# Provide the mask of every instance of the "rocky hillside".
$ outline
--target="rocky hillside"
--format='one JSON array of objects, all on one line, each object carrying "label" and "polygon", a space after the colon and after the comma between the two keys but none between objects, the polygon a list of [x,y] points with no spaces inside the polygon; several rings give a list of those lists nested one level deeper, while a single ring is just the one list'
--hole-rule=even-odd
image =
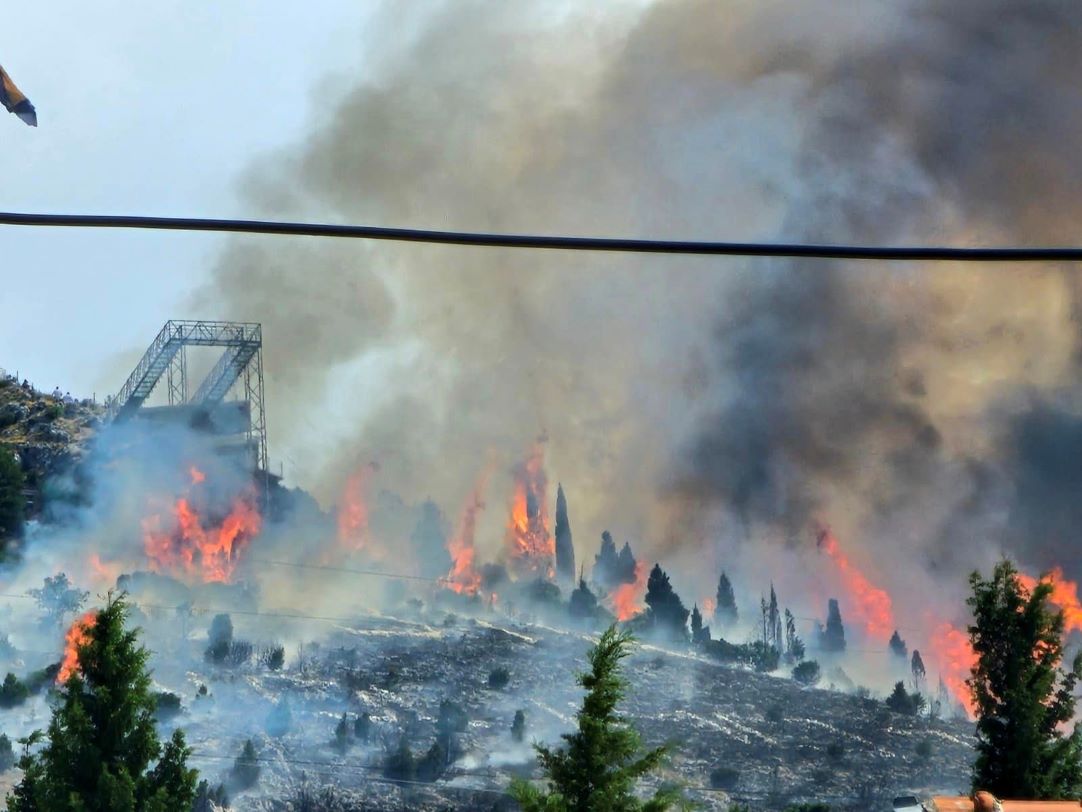
[{"label": "rocky hillside", "polygon": [[43,491],[48,480],[72,469],[84,453],[89,439],[102,419],[103,407],[88,400],[79,400],[58,393],[46,394],[0,371],[0,446],[12,450],[18,457],[26,479],[29,514],[33,515],[41,507]]}]

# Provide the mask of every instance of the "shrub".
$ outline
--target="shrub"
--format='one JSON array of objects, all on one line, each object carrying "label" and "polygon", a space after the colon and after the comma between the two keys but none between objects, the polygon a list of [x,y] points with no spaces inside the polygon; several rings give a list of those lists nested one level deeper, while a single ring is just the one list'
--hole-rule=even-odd
[{"label": "shrub", "polygon": [[510,679],[510,675],[508,669],[501,667],[497,667],[491,671],[488,677],[488,687],[494,689],[498,690],[502,689],[508,685]]},{"label": "shrub", "polygon": [[206,661],[213,664],[235,667],[245,664],[251,659],[253,652],[253,647],[250,642],[238,640],[225,641],[221,640],[210,645],[206,650],[204,656]]},{"label": "shrub", "polygon": [[352,743],[351,729],[347,719],[347,714],[344,712],[336,726],[332,746],[340,752],[345,753]]},{"label": "shrub", "polygon": [[370,740],[372,724],[370,714],[365,712],[356,718],[354,725],[354,735],[357,740],[367,743]]},{"label": "shrub", "polygon": [[234,633],[232,621],[229,615],[222,613],[214,616],[208,631],[208,641],[211,648],[219,644],[224,643],[228,644],[232,642]]},{"label": "shrub", "polygon": [[30,693],[27,685],[20,681],[13,673],[9,672],[0,686],[0,708],[11,708],[20,704],[26,700]]},{"label": "shrub", "polygon": [[175,716],[181,712],[181,698],[176,694],[166,691],[161,691],[153,694],[155,710],[155,717],[160,721],[166,720]]},{"label": "shrub", "polygon": [[511,734],[513,741],[520,743],[524,741],[525,735],[525,715],[522,709],[516,711],[511,728]]},{"label": "shrub", "polygon": [[10,738],[4,734],[0,734],[0,773],[5,772],[13,767],[15,763],[15,756]]},{"label": "shrub", "polygon": [[933,753],[933,745],[931,739],[925,738],[915,744],[915,753],[920,760],[925,761],[930,759]]},{"label": "shrub", "polygon": [[817,662],[813,660],[809,660],[800,663],[793,669],[792,674],[794,680],[803,685],[810,686],[815,684],[819,681],[821,673],[820,668]]},{"label": "shrub", "polygon": [[383,774],[387,779],[402,781],[411,781],[416,778],[417,768],[415,760],[409,745],[408,739],[404,733],[400,738],[398,745],[395,750],[388,754],[384,764]]},{"label": "shrub", "polygon": [[892,693],[885,701],[886,706],[893,712],[909,716],[917,716],[924,708],[926,703],[922,695],[915,692],[911,694],[907,692],[902,682],[897,682]]},{"label": "shrub", "polygon": [[431,783],[439,779],[445,770],[449,760],[448,753],[438,738],[417,764],[416,775],[418,780]]},{"label": "shrub", "polygon": [[820,803],[804,803],[806,804],[792,805],[788,806],[785,810],[785,812],[831,812],[831,808],[829,805]]},{"label": "shrub", "polygon": [[285,650],[283,645],[276,644],[261,652],[260,660],[264,666],[273,671],[278,671],[283,667],[285,659]]},{"label": "shrub", "polygon": [[198,785],[191,812],[212,812],[216,809],[227,809],[230,805],[230,800],[224,785],[220,784],[216,787],[211,787],[205,779]]},{"label": "shrub", "polygon": [[230,775],[230,779],[234,786],[242,790],[249,789],[257,783],[260,773],[260,767],[252,739],[247,739],[241,753],[235,760]]},{"label": "shrub", "polygon": [[826,755],[833,761],[840,761],[845,756],[845,747],[842,741],[838,740],[827,745],[826,750]]},{"label": "shrub", "polygon": [[740,774],[738,770],[734,768],[725,766],[718,766],[712,770],[709,777],[711,788],[729,791],[733,790],[739,782]]},{"label": "shrub", "polygon": [[773,724],[780,724],[784,719],[784,712],[781,706],[776,704],[768,707],[765,712],[764,715],[765,720]]}]

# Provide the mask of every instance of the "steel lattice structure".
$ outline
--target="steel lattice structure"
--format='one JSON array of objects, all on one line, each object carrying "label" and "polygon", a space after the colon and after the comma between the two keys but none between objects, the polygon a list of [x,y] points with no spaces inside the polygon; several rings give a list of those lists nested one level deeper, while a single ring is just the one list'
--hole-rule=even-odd
[{"label": "steel lattice structure", "polygon": [[[116,396],[108,401],[108,418],[114,422],[123,422],[136,415],[164,375],[167,381],[169,406],[187,406],[209,410],[219,405],[234,388],[239,389],[248,408],[247,444],[255,450],[255,470],[266,473],[268,460],[264,398],[261,327],[260,323],[184,320],[169,320],[165,324]],[[191,346],[220,347],[223,351],[216,364],[190,396],[188,387],[186,348]]]}]

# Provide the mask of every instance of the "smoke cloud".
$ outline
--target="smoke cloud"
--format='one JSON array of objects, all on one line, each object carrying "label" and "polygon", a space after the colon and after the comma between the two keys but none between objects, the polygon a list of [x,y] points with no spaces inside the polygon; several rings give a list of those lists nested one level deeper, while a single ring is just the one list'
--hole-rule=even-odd
[{"label": "smoke cloud", "polygon": [[[381,485],[415,505],[430,497],[455,516],[491,454],[508,472],[543,431],[551,480],[564,483],[580,549],[607,527],[646,553],[693,559],[707,545],[733,557],[775,542],[808,547],[814,522],[827,523],[894,587],[909,583],[914,562],[953,579],[1006,550],[1041,568],[1061,558],[1078,519],[1071,484],[1079,478],[1078,291],[1075,269],[666,258],[236,238],[223,254],[198,302],[223,316],[264,321],[272,454],[288,461],[287,475],[331,503],[349,472],[375,459]],[[340,96],[318,101],[322,119],[310,139],[254,165],[242,188],[250,214],[447,229],[693,238],[968,244],[1077,242],[1079,167],[1074,148],[1082,135],[1082,8],[1065,0],[896,0],[855,9],[822,0],[800,4],[669,0],[555,12],[549,3],[474,1],[439,5],[404,22],[388,12],[364,37],[371,68]],[[478,547],[491,555],[499,547],[506,515],[488,509],[479,518]],[[488,504],[505,504],[511,475],[493,478]],[[693,588],[710,595],[715,574],[703,567]]]}]

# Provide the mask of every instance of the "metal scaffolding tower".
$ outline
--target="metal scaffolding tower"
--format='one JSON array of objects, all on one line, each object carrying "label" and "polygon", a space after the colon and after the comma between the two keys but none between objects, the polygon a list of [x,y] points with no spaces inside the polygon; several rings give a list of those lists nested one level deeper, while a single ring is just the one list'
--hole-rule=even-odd
[{"label": "metal scaffolding tower", "polygon": [[[256,471],[266,472],[268,459],[264,399],[261,329],[260,323],[171,320],[165,324],[119,392],[108,404],[108,418],[114,422],[124,422],[137,414],[164,374],[167,380],[168,403],[171,407],[210,411],[224,401],[231,390],[239,389],[240,399],[247,407],[247,427],[244,431],[247,444],[254,450]],[[222,356],[190,397],[188,390],[186,349],[192,346],[223,347]]]}]

